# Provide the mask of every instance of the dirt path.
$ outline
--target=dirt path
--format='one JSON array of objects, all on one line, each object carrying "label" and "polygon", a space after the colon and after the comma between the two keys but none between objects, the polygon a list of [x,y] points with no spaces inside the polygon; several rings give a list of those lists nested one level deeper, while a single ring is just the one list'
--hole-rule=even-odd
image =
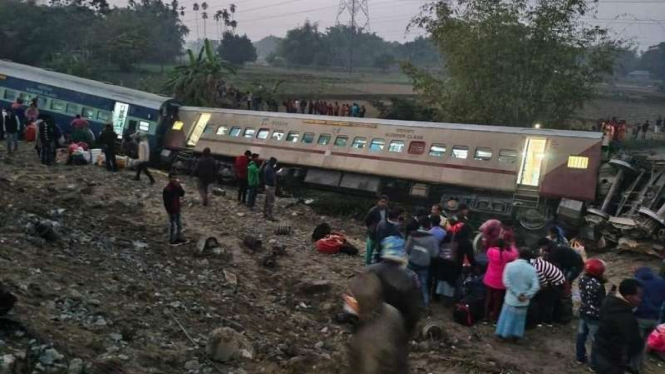
[{"label": "dirt path", "polygon": [[[355,221],[317,216],[307,206],[280,199],[276,208],[278,223],[265,222],[259,210],[252,212],[236,203],[234,190],[226,187],[226,196],[212,196],[212,207],[202,207],[193,193],[194,181],[184,180],[187,193],[183,207],[185,234],[192,242],[178,247],[167,246],[167,223],[160,195],[167,178],[159,174],[157,185],[132,181],[129,171],[112,174],[94,166],[40,166],[32,150],[9,158],[0,159],[0,279],[19,299],[12,316],[28,327],[28,333],[0,328],[0,370],[11,354],[18,365],[33,365],[36,357],[45,372],[58,372],[79,359],[95,373],[210,373],[219,370],[224,373],[345,373],[347,328],[332,321],[340,306],[340,296],[353,274],[362,269],[361,257],[327,256],[314,252],[309,238],[315,225],[326,220],[333,228],[345,231],[361,249],[364,230]],[[450,310],[437,305],[431,321],[442,322],[446,334],[440,342],[412,342],[412,372],[417,373],[584,373],[573,362],[574,325],[530,331],[523,345],[498,344],[493,338],[493,327],[481,325],[469,328],[452,323]],[[209,333],[222,325],[243,333],[254,347],[253,358],[214,366],[206,360],[205,346]],[[239,245],[246,235],[258,236],[268,249],[274,244],[285,244],[288,254],[277,259],[277,268],[267,269],[258,262],[268,251],[254,253]],[[623,277],[637,261],[655,264],[655,260],[610,254],[604,256],[610,263],[610,276]],[[215,236],[232,257],[195,255],[196,241],[203,236]],[[61,239],[50,243],[32,234],[36,222],[53,221]],[[290,226],[292,235],[275,236],[277,226]],[[52,362],[44,358],[51,346],[57,351]],[[650,373],[662,372],[663,368],[650,363]]]}]

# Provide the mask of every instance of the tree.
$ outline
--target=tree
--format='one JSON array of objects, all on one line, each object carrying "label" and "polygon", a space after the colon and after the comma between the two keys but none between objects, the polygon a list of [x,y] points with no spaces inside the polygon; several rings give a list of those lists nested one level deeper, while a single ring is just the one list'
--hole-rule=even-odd
[{"label": "tree", "polygon": [[236,69],[229,63],[220,59],[214,52],[209,40],[205,38],[204,45],[197,56],[190,50],[187,51],[189,59],[189,64],[178,66],[174,69],[165,85],[165,89],[169,94],[173,94],[176,98],[189,105],[204,106],[215,106],[222,105],[222,99],[218,93],[218,86],[230,75],[236,75]]},{"label": "tree", "polygon": [[382,70],[385,72],[391,66],[395,64],[395,57],[391,54],[387,53],[383,53],[383,54],[377,56],[374,60],[373,66]]},{"label": "tree", "polygon": [[198,21],[198,12],[200,8],[198,3],[195,2],[192,7],[196,15],[195,18],[196,26],[197,40],[199,40],[200,39]]},{"label": "tree", "polygon": [[509,2],[490,0],[455,0],[431,4],[429,13],[415,20],[415,24],[427,30],[445,58],[444,75],[433,75],[407,63],[402,67],[414,82],[414,87],[428,104],[436,109],[440,119],[457,122],[528,126],[538,121],[548,127],[562,126],[594,95],[596,86],[605,74],[612,72],[614,52],[620,43],[610,39],[606,29],[586,26],[580,18],[592,10],[586,0],[516,0]]},{"label": "tree", "polygon": [[204,1],[201,5],[201,9],[203,10],[202,15],[204,30],[204,38],[207,38],[207,33],[206,22],[208,18],[208,12],[207,14],[208,4],[205,2]]},{"label": "tree", "polygon": [[218,49],[218,52],[221,57],[235,65],[242,65],[247,62],[252,62],[256,61],[257,57],[256,49],[247,35],[240,36],[229,32],[225,32]]},{"label": "tree", "polygon": [[645,70],[647,70],[651,73],[654,78],[665,80],[665,43],[660,43],[660,44],[649,47],[647,51],[642,55],[640,66]]},{"label": "tree", "polygon": [[322,46],[322,39],[321,34],[318,30],[318,25],[306,21],[302,27],[294,29],[288,31],[286,37],[283,39],[278,48],[278,54],[285,59],[289,65],[312,65]]},{"label": "tree", "polygon": [[220,10],[219,10],[214,14],[213,19],[215,20],[216,24],[216,35],[219,41],[220,39],[221,41],[220,28],[220,21],[222,20],[223,12]]}]

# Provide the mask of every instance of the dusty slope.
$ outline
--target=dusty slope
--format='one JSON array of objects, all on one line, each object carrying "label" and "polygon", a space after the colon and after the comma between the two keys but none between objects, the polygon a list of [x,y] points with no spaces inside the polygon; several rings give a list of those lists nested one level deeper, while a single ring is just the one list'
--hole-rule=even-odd
[{"label": "dusty slope", "polygon": [[[166,245],[166,220],[160,197],[166,177],[159,175],[157,185],[132,181],[129,172],[111,174],[98,167],[56,166],[48,169],[38,164],[34,152],[25,152],[0,162],[0,278],[20,299],[12,315],[29,330],[9,333],[6,324],[0,335],[0,356],[11,354],[22,367],[35,365],[34,356],[43,360],[37,366],[51,372],[64,371],[71,359],[80,359],[96,373],[211,373],[344,373],[345,343],[349,336],[345,327],[331,321],[339,306],[339,296],[350,278],[362,265],[360,257],[325,256],[312,252],[309,238],[312,228],[323,219],[302,205],[286,208],[290,201],[279,200],[276,211],[280,223],[266,223],[258,213],[236,205],[231,189],[226,196],[213,196],[211,208],[201,207],[192,192],[193,182],[185,179],[186,197],[184,207],[185,234],[193,243],[175,248]],[[413,343],[412,363],[413,373],[564,373],[586,372],[573,364],[573,326],[531,331],[525,344],[518,346],[495,343],[491,327],[482,325],[470,329],[451,323],[450,311],[438,306],[432,319],[443,323],[446,335],[442,341]],[[213,367],[205,358],[205,345],[209,332],[224,325],[244,333],[256,350],[253,358]],[[264,269],[258,262],[263,255],[245,250],[239,243],[246,234],[259,235],[270,248],[270,241],[287,246],[287,255],[278,259],[277,269]],[[224,248],[233,254],[231,260],[222,256],[194,256],[195,241],[206,234],[217,237]],[[31,222],[53,220],[62,239],[52,244],[30,234]],[[361,246],[363,230],[356,222],[328,218],[333,227],[345,230]],[[616,277],[624,276],[636,258],[607,255]],[[312,295],[310,283],[321,280],[329,281],[329,288]],[[294,228],[291,236],[275,236],[274,231],[279,224]],[[227,279],[224,272],[237,275],[237,286]],[[47,352],[51,343],[63,357]],[[664,372],[652,363],[651,372]]]}]

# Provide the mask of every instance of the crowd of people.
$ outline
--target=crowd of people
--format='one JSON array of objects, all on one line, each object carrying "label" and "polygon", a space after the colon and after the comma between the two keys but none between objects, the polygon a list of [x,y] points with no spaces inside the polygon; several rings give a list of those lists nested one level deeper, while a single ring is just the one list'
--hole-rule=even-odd
[{"label": "crowd of people", "polygon": [[366,111],[366,106],[355,103],[350,104],[346,103],[339,104],[337,101],[333,102],[305,100],[288,99],[282,103],[287,113],[297,113],[315,115],[322,115],[348,117],[365,117]]},{"label": "crowd of people", "polygon": [[648,119],[642,123],[637,122],[629,125],[626,120],[617,120],[616,116],[611,119],[603,119],[598,121],[595,130],[603,132],[607,139],[613,142],[619,142],[630,139],[635,140],[641,139],[646,140],[648,131],[653,131],[654,134],[665,130],[663,127],[663,120],[662,116],[658,116],[653,126]]},{"label": "crowd of people", "polygon": [[[454,317],[462,316],[460,323],[472,324],[476,318],[486,324],[494,324],[497,340],[516,342],[523,338],[528,328],[544,328],[569,323],[573,318],[572,293],[575,284],[579,289],[581,298],[575,356],[579,365],[587,365],[598,374],[639,373],[642,369],[647,338],[658,324],[665,323],[665,265],[658,276],[648,267],[638,268],[633,275],[607,290],[606,263],[596,258],[589,258],[577,240],[568,241],[561,228],[552,225],[547,236],[538,241],[537,248],[517,248],[511,225],[495,220],[486,221],[479,229],[482,234],[483,251],[474,252],[469,207],[452,199],[443,206],[434,205],[430,212],[419,210],[407,218],[399,207],[388,208],[388,196],[382,196],[366,216],[367,237],[365,262],[368,268],[359,276],[363,281],[353,281],[344,298],[346,312],[359,318],[359,327],[354,344],[382,346],[387,350],[406,351],[419,319],[430,315],[431,302],[441,301],[452,307]],[[355,373],[375,373],[355,369],[371,366],[381,359],[368,354],[352,354]],[[403,356],[396,355],[387,360],[393,368],[404,367]],[[372,310],[363,310],[363,299],[370,298]],[[377,329],[392,326],[394,332],[378,334]],[[587,341],[591,341],[591,351],[587,354]],[[407,373],[397,370],[389,373]]]}]

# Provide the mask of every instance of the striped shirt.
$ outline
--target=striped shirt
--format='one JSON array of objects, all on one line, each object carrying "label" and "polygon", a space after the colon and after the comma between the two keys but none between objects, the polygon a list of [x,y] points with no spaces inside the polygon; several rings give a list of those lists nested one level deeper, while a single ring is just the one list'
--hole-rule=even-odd
[{"label": "striped shirt", "polygon": [[556,266],[551,263],[546,261],[541,258],[539,258],[531,261],[532,264],[537,271],[538,277],[541,287],[552,286],[557,286],[565,284],[565,278],[562,272]]}]

